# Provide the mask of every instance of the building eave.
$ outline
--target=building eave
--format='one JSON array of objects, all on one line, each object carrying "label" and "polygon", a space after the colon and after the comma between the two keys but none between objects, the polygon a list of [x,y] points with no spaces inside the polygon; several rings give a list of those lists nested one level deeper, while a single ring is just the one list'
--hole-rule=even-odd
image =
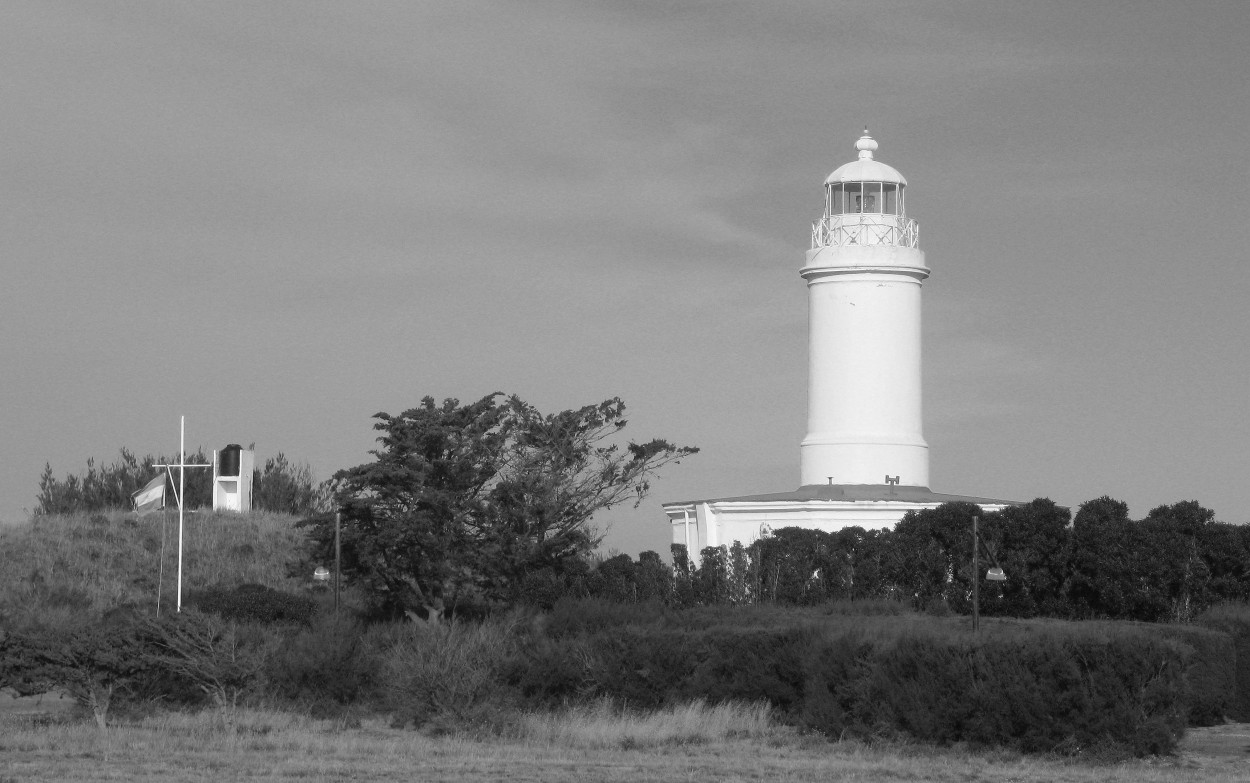
[{"label": "building eave", "polygon": [[753,507],[764,510],[786,507],[802,507],[814,510],[834,505],[882,507],[935,507],[944,503],[963,502],[984,506],[1013,506],[1024,505],[1025,501],[1019,501],[932,492],[926,487],[890,485],[851,485],[822,484],[803,486],[793,492],[771,493],[673,502],[661,504],[667,510],[680,511],[703,503],[726,509],[747,510]]}]

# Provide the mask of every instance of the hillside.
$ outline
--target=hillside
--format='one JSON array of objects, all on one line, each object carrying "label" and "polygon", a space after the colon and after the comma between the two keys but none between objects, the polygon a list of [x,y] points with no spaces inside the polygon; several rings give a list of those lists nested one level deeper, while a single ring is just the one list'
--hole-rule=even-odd
[{"label": "hillside", "polygon": [[[57,615],[97,615],[120,605],[131,605],[143,611],[156,611],[159,596],[162,610],[172,607],[177,583],[177,513],[155,513],[139,519],[131,513],[115,512],[109,514],[36,516],[24,523],[0,527],[0,614],[11,618],[38,617],[46,620]],[[283,590],[297,590],[304,582],[286,577],[288,562],[296,559],[303,532],[294,529],[295,516],[265,513],[244,515],[207,512],[187,513],[184,526],[183,593],[216,584],[256,583]]]}]

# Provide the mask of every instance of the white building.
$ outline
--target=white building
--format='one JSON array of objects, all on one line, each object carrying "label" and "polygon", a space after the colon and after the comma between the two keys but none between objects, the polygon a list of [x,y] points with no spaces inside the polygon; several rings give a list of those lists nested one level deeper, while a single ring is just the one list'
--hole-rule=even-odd
[{"label": "white building", "polygon": [[838,168],[826,179],[823,216],[812,227],[812,247],[800,272],[809,291],[809,397],[807,433],[800,446],[800,486],[796,491],[663,504],[672,526],[672,543],[684,544],[695,558],[702,547],[752,542],[771,528],[804,527],[832,531],[851,526],[878,528],[893,526],[908,511],[955,501],[975,502],[987,511],[1000,510],[1014,502],[930,492],[928,447],[922,433],[921,354],[921,287],[929,272],[918,239],[918,224],[906,215],[906,180],[897,170],[873,158],[878,145],[866,131],[856,144],[859,158]]}]

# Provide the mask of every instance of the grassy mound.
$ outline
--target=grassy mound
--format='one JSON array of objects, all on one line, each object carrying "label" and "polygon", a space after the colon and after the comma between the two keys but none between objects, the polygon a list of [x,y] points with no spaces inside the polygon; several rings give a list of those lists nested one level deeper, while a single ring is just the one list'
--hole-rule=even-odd
[{"label": "grassy mound", "polygon": [[[141,518],[117,511],[109,514],[36,516],[24,523],[0,528],[0,549],[7,567],[0,570],[0,614],[17,623],[27,618],[46,624],[58,617],[95,616],[124,605],[145,613],[173,607],[177,586],[178,514],[156,513]],[[300,581],[287,578],[285,564],[293,559],[303,534],[294,528],[295,516],[259,512],[247,515],[196,512],[185,515],[183,534],[183,594],[214,585],[250,583],[287,591],[298,589]]]}]

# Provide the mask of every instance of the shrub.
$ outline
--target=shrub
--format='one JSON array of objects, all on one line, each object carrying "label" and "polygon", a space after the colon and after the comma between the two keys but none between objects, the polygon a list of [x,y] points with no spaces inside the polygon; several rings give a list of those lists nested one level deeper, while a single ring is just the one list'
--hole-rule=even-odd
[{"label": "shrub", "polygon": [[317,618],[310,627],[300,628],[286,635],[281,645],[267,661],[263,675],[267,695],[275,699],[307,705],[315,717],[337,714],[344,706],[366,700],[378,684],[381,662],[377,652],[365,641],[363,628],[353,621],[328,615]]},{"label": "shrub", "polygon": [[1163,638],[1176,640],[1188,648],[1186,675],[1188,694],[1187,723],[1191,726],[1211,726],[1220,724],[1231,714],[1236,695],[1237,677],[1237,658],[1232,636],[1220,630],[1188,625],[1162,624],[1147,627],[1149,631]]},{"label": "shrub", "polygon": [[624,702],[641,709],[654,709],[683,700],[683,696],[692,690],[689,686],[699,662],[707,653],[701,634],[680,631],[632,628],[621,628],[599,633],[589,641],[595,664],[590,674],[596,692]]},{"label": "shrub", "polygon": [[154,677],[153,642],[143,631],[143,623],[129,612],[119,611],[103,619],[72,626],[38,628],[31,627],[0,634],[0,687],[11,687],[19,693],[36,694],[57,688],[70,696],[82,707],[90,711],[100,729],[105,729],[111,709],[120,702],[145,695],[145,685]]},{"label": "shrub", "polygon": [[224,619],[238,622],[279,623],[296,623],[306,625],[310,623],[315,609],[313,598],[276,590],[259,584],[244,584],[232,589],[222,585],[188,593],[185,604],[205,613],[218,615]]},{"label": "shrub", "polygon": [[652,709],[704,699],[712,703],[766,701],[785,712],[794,711],[802,700],[805,656],[810,633],[800,629],[778,630],[715,628],[703,630],[636,628],[606,629],[587,640],[584,678],[594,692],[642,709]]},{"label": "shrub", "polygon": [[556,638],[593,633],[604,629],[625,626],[659,626],[673,621],[676,614],[657,602],[639,603],[619,603],[597,598],[575,599],[564,598],[555,603],[544,624],[545,631],[548,635]]},{"label": "shrub", "polygon": [[1235,683],[1229,705],[1227,717],[1235,721],[1250,722],[1250,604],[1227,603],[1213,606],[1197,619],[1198,625],[1227,633],[1232,639],[1235,650]]},{"label": "shrub", "polygon": [[274,647],[274,638],[259,626],[248,626],[192,611],[185,611],[180,614],[147,621],[145,631],[157,651],[151,658],[155,665],[172,676],[192,682],[219,708],[227,725],[233,727],[234,713],[241,699],[254,688]]},{"label": "shrub", "polygon": [[[164,456],[154,457],[150,454],[140,459],[123,446],[118,459],[114,463],[97,468],[93,458],[87,459],[87,470],[82,476],[70,474],[63,480],[56,479],[50,465],[46,464],[39,480],[39,492],[35,511],[36,515],[67,514],[131,508],[131,495],[152,479],[156,472],[154,464],[174,462]],[[200,471],[189,471],[186,478],[185,504],[189,509],[211,505],[211,477]],[[201,448],[194,454],[187,454],[188,462],[201,464],[210,460]]]},{"label": "shrub", "polygon": [[[1173,749],[1184,727],[1186,710],[1211,715],[1216,680],[1198,669],[1203,656],[1220,661],[1220,635],[1184,629],[1168,631],[1185,642],[1164,638],[1150,626],[989,620],[983,636],[968,634],[966,618],[945,619],[916,614],[847,615],[838,611],[851,603],[804,609],[706,607],[642,617],[624,607],[592,602],[568,602],[549,636],[528,640],[514,659],[508,680],[528,699],[551,703],[597,694],[645,711],[705,698],[709,704],[766,701],[781,719],[834,736],[906,736],[938,744],[962,742],[1007,747],[1028,752],[1110,750],[1117,753],[1164,753]],[[1192,678],[1200,698],[1190,701],[1186,677]],[[895,604],[883,603],[877,609],[895,612]]]},{"label": "shrub", "polygon": [[390,629],[381,654],[381,670],[386,686],[384,705],[393,711],[396,726],[411,723],[421,726],[434,720],[438,726],[458,726],[474,720],[495,703],[506,698],[500,687],[508,662],[515,652],[518,638],[516,621],[509,619],[490,619],[482,623],[459,622],[415,622]]},{"label": "shrub", "polygon": [[255,509],[275,512],[305,515],[318,511],[326,510],[330,504],[329,489],[326,484],[317,484],[310,466],[306,463],[290,463],[284,453],[280,452],[267,460],[262,468],[253,469],[252,504]]},{"label": "shrub", "polygon": [[507,663],[503,672],[503,680],[529,702],[546,707],[552,707],[579,700],[594,693],[596,689],[594,673],[599,667],[595,665],[589,643],[585,637],[567,637],[556,639],[541,634],[521,641],[516,653]]},{"label": "shrub", "polygon": [[833,737],[849,733],[865,736],[900,733],[938,744],[960,742],[1011,747],[1025,752],[1082,751],[1093,748],[1120,748],[1136,755],[1171,752],[1183,731],[1185,698],[1183,675],[1185,652],[1179,645],[1133,632],[1122,631],[1106,636],[1059,627],[1038,633],[1007,633],[979,638],[947,633],[908,633],[889,640],[860,633],[834,636],[816,647],[803,721]]}]

